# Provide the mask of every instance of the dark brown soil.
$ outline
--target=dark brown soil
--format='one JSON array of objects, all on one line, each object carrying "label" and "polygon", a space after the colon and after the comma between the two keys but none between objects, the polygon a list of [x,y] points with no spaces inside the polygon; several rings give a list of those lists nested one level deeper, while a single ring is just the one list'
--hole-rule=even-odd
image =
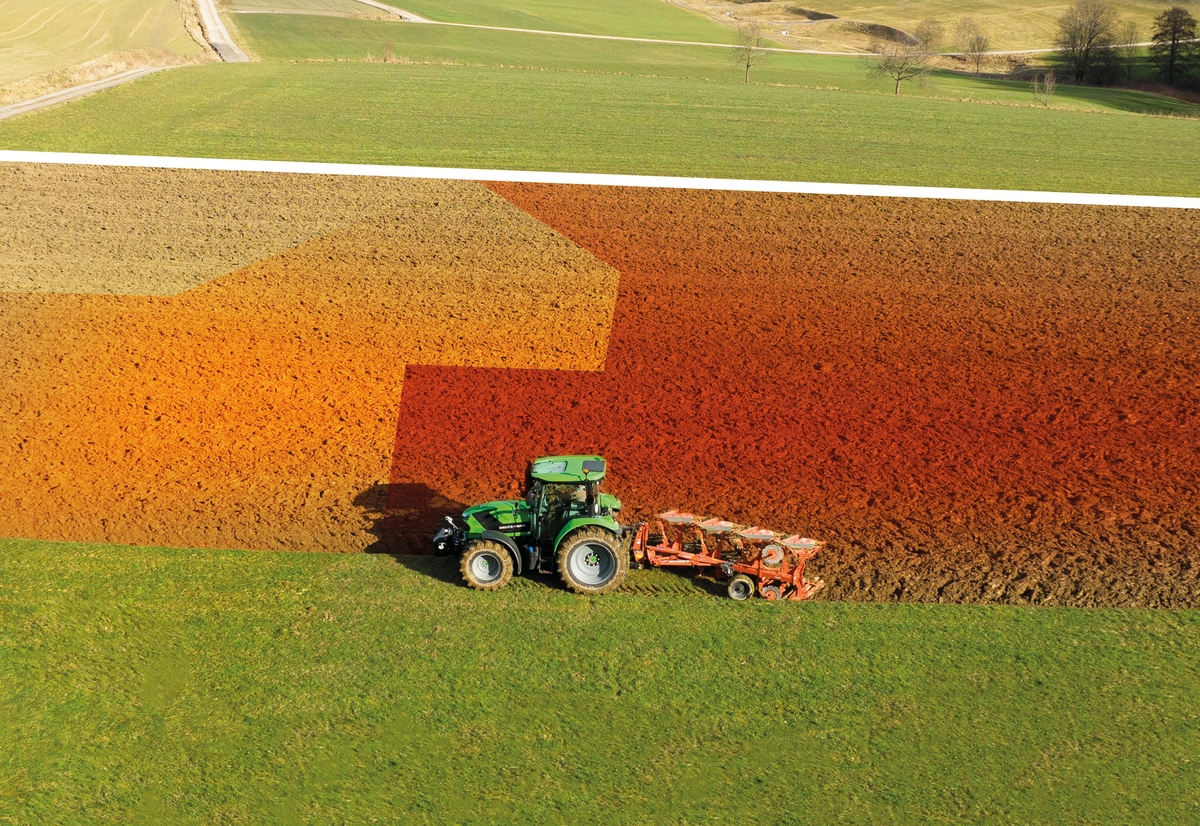
[{"label": "dark brown soil", "polygon": [[530,455],[598,450],[611,460],[613,486],[636,517],[674,506],[826,538],[831,548],[813,564],[834,599],[994,602],[1094,606],[1200,606],[1196,561],[1200,517],[1200,214],[1179,211],[498,185],[493,189],[620,270],[622,282],[603,374],[409,366],[398,425],[392,484],[421,486],[454,501],[475,501],[506,493]]}]

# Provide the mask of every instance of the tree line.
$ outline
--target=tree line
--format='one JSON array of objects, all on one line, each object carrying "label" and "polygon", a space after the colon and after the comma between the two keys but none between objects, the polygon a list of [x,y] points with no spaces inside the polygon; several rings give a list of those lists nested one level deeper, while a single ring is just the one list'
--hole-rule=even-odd
[{"label": "tree line", "polygon": [[[1142,44],[1136,23],[1120,20],[1117,10],[1103,0],[1077,0],[1057,22],[1056,61],[1076,83],[1108,83],[1132,81],[1141,55]],[[1155,17],[1148,49],[1149,62],[1168,85],[1186,88],[1200,88],[1200,44],[1196,19],[1184,8],[1174,5]],[[891,78],[897,95],[902,81],[919,81],[930,72],[947,33],[940,22],[930,19],[921,22],[908,40],[878,41],[872,46],[871,76]],[[990,38],[972,18],[960,18],[952,34],[956,53],[976,75],[980,75],[990,53]],[[1035,98],[1046,104],[1056,83],[1054,69],[1035,74],[1033,81]]]},{"label": "tree line", "polygon": [[[1111,83],[1121,79],[1131,80],[1139,46],[1139,36],[1135,23],[1120,21],[1117,10],[1103,0],[1077,0],[1059,20],[1056,42],[1061,57],[1076,82]],[[1174,5],[1155,17],[1148,51],[1150,61],[1166,84],[1174,86],[1193,86],[1200,82],[1200,42],[1197,38],[1197,21],[1189,11]]]}]

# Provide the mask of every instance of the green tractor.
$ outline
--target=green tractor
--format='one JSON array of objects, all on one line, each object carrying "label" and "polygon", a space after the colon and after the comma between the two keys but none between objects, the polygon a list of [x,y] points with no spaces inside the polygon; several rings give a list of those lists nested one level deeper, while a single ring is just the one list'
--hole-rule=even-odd
[{"label": "green tractor", "polygon": [[434,538],[434,552],[441,555],[460,554],[462,576],[470,587],[491,592],[505,586],[515,574],[558,572],[568,589],[581,594],[606,594],[621,586],[629,569],[630,556],[621,525],[615,519],[622,506],[617,498],[599,490],[606,471],[606,461],[598,456],[552,456],[534,459],[529,470],[525,500],[494,501],[470,507],[462,515],[462,526],[446,516],[447,523]]}]

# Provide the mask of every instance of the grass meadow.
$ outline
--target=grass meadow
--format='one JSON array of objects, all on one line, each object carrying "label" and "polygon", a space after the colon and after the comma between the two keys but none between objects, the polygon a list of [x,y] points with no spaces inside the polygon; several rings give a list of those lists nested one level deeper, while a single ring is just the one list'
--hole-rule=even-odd
[{"label": "grass meadow", "polygon": [[13,149],[354,162],[475,168],[526,169],[916,185],[1187,195],[1200,193],[1200,166],[1186,146],[1200,146],[1200,120],[1079,112],[799,88],[708,82],[690,79],[468,66],[335,63],[219,65],[174,70],[45,112],[0,123],[0,148]]},{"label": "grass meadow", "polygon": [[1061,85],[1050,110],[1037,105],[1027,84],[941,73],[893,97],[888,81],[870,80],[861,59],[779,54],[754,70],[748,86],[724,49],[670,44],[641,44],[320,16],[238,14],[238,30],[262,63],[214,64],[174,70],[49,110],[0,122],[1,148],[717,177],[1178,195],[1200,193],[1200,167],[1187,147],[1200,148],[1200,107],[1143,92]]},{"label": "grass meadow", "polygon": [[704,17],[662,0],[606,0],[602,2],[583,2],[577,0],[511,0],[396,0],[393,4],[413,13],[441,22],[631,37],[730,43],[736,42],[736,33],[733,29],[715,24]]},{"label": "grass meadow", "polygon": [[424,558],[175,550],[1,540],[0,556],[0,823],[368,823],[921,823],[1172,824],[1200,819],[1200,613],[951,606],[733,603],[664,572],[634,572],[634,582],[668,592],[579,599],[544,581],[522,580],[496,595],[473,592],[452,581],[452,562]]}]

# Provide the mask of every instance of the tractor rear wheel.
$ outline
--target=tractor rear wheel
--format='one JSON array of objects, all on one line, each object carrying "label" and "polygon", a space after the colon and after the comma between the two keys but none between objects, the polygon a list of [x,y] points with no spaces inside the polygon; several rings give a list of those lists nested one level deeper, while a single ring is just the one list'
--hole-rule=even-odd
[{"label": "tractor rear wheel", "polygon": [[504,587],[511,580],[514,569],[513,561],[507,549],[495,541],[487,540],[479,540],[469,544],[462,554],[460,568],[463,578],[467,585],[477,590],[494,591]]},{"label": "tractor rear wheel", "polygon": [[630,554],[622,547],[619,539],[613,533],[602,528],[592,526],[577,529],[563,539],[559,547],[557,562],[559,574],[567,588],[576,593],[591,595],[607,594],[617,589],[625,580],[630,564]]}]

